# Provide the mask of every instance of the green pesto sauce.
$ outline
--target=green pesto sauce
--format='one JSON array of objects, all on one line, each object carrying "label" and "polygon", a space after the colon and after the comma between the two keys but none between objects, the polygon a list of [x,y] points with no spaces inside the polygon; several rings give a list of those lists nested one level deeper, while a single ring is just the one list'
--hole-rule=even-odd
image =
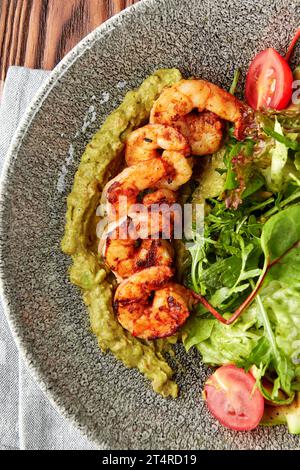
[{"label": "green pesto sauce", "polygon": [[104,185],[115,173],[122,158],[125,139],[130,132],[148,121],[152,106],[164,87],[172,85],[182,78],[180,72],[176,69],[165,69],[157,71],[146,79],[137,90],[127,93],[121,105],[112,113],[108,117],[100,129],[94,136],[86,148],[75,176],[72,190],[67,200],[67,208],[65,234],[62,243],[62,250],[72,257],[72,265],[69,271],[71,282],[82,289],[84,302],[88,306],[92,331],[97,337],[100,348],[104,351],[109,350],[128,367],[137,367],[151,382],[154,390],[164,396],[176,397],[178,393],[177,384],[171,380],[173,372],[164,358],[162,353],[173,340],[145,341],[135,338],[128,332],[124,330],[115,317],[112,306],[113,294],[113,288],[106,271],[100,263],[97,252],[96,224],[97,224],[96,212]]}]

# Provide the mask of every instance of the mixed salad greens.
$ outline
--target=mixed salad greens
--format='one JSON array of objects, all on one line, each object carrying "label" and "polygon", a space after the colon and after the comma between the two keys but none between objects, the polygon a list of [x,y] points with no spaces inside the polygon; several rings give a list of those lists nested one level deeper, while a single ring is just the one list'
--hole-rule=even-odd
[{"label": "mixed salad greens", "polygon": [[[300,106],[291,105],[286,109],[264,107],[268,100],[264,97],[263,106],[253,106],[256,110],[254,131],[242,142],[237,141],[229,127],[222,149],[205,162],[199,180],[190,183],[190,201],[205,204],[204,233],[194,233],[193,244],[183,253],[181,263],[181,280],[203,299],[184,327],[183,342],[186,350],[196,347],[205,363],[215,366],[234,365],[252,373],[256,386],[267,405],[262,423],[273,424],[287,422],[291,433],[300,433],[300,408],[299,403],[300,381]],[[233,429],[240,429],[219,416],[211,410],[224,424]],[[218,385],[214,390],[223,387],[225,382],[219,373]],[[294,79],[300,78],[300,68],[294,70]],[[211,380],[205,390],[206,398],[211,388]],[[230,92],[235,90],[237,79],[236,75]]]}]

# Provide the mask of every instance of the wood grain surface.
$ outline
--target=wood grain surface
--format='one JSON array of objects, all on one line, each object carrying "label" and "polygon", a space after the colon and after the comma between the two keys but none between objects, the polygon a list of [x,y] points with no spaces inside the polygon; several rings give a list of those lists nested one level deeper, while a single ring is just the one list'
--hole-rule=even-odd
[{"label": "wood grain surface", "polygon": [[19,65],[34,68],[40,68],[51,70],[63,57],[73,47],[86,35],[96,27],[113,15],[119,12],[128,6],[138,2],[140,0],[0,0],[0,83],[4,81],[9,65]]}]

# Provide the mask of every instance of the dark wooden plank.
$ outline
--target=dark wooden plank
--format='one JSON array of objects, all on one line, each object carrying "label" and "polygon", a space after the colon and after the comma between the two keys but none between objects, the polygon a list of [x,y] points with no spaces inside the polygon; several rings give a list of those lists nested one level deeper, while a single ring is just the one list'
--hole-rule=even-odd
[{"label": "dark wooden plank", "polygon": [[4,82],[9,65],[22,65],[33,68],[40,68],[51,70],[64,56],[70,50],[86,35],[99,25],[110,17],[140,0],[0,0],[0,81]]}]

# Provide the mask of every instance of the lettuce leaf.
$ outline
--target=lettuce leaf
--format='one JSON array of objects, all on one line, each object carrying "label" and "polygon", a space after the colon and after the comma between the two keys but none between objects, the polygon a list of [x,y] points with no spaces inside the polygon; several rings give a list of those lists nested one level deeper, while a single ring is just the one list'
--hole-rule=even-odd
[{"label": "lettuce leaf", "polygon": [[199,344],[207,340],[211,337],[212,331],[215,325],[215,319],[204,319],[200,317],[191,317],[185,325],[185,329],[183,332],[182,337],[184,345],[188,352],[192,346]]},{"label": "lettuce leaf", "polygon": [[244,314],[239,321],[230,326],[225,325],[214,319],[197,316],[191,317],[184,327],[183,337],[183,343],[187,350],[195,345],[202,357],[203,362],[216,366],[228,363],[236,363],[243,360],[248,357],[258,341],[263,334],[263,330],[253,311],[249,311]]},{"label": "lettuce leaf", "polygon": [[300,281],[294,278],[289,283],[272,280],[264,290],[264,299],[263,301],[272,325],[273,325],[274,333],[277,345],[282,352],[291,360],[295,367],[295,376],[300,376]]}]

